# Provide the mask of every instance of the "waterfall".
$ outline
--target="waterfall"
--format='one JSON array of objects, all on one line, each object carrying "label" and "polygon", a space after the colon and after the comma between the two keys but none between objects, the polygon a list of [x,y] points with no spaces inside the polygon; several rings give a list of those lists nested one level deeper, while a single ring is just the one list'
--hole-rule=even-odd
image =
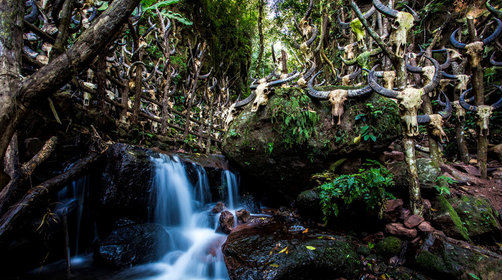
[{"label": "waterfall", "polygon": [[[171,157],[161,154],[159,158],[152,158],[155,168],[152,190],[152,196],[153,222],[163,225],[170,238],[166,243],[167,252],[161,260],[155,263],[143,265],[131,269],[127,275],[122,274],[120,279],[158,279],[181,280],[195,279],[206,280],[218,280],[229,279],[220,246],[225,242],[226,236],[215,232],[215,221],[218,217],[210,211],[215,204],[211,199],[211,195],[208,177],[204,168],[198,165],[190,166],[196,171],[197,181],[192,185],[188,177],[184,164],[175,156]],[[232,198],[228,201],[235,205],[237,197],[237,180],[234,174],[225,171],[224,176]]]},{"label": "waterfall", "polygon": [[238,183],[237,176],[229,170],[225,170],[222,174],[222,183],[225,187],[226,185],[227,198],[227,202],[228,208],[234,210],[235,208],[238,204]]}]

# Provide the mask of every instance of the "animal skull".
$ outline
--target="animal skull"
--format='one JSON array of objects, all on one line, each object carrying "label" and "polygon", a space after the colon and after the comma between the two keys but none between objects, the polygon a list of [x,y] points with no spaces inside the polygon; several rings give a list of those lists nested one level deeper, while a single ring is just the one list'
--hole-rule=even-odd
[{"label": "animal skull", "polygon": [[423,102],[421,97],[424,93],[424,89],[406,88],[398,95],[399,103],[399,107],[402,113],[402,119],[406,122],[407,135],[411,137],[419,135],[417,116],[418,109]]},{"label": "animal skull", "polygon": [[349,75],[344,75],[342,78],[342,86],[350,86],[350,75],[348,74]]},{"label": "animal skull", "polygon": [[252,105],[251,112],[256,112],[259,108],[262,105],[266,105],[268,102],[268,93],[269,95],[270,91],[268,88],[268,83],[262,83],[257,86],[256,93],[256,97]]},{"label": "animal skull", "polygon": [[396,78],[396,73],[393,71],[384,71],[383,74],[384,84],[385,88],[390,89],[392,90],[394,86],[394,82]]},{"label": "animal skull", "polygon": [[461,122],[463,122],[465,119],[465,115],[466,111],[465,110],[460,104],[458,100],[454,101],[453,102],[453,107],[455,108],[456,116],[457,114],[457,119]]},{"label": "animal skull", "polygon": [[466,45],[467,54],[469,55],[471,61],[471,65],[475,67],[479,67],[480,66],[481,58],[482,58],[481,53],[482,52],[484,47],[484,43],[481,41],[477,41]]},{"label": "animal skull", "polygon": [[309,34],[312,33],[312,29],[313,29],[311,25],[309,25],[308,19],[304,18],[302,18],[299,24],[301,31],[303,37],[308,37]]},{"label": "animal skull", "polygon": [[83,97],[84,98],[83,103],[84,106],[89,106],[90,102],[90,100],[92,96],[89,92],[84,92]]},{"label": "animal skull", "polygon": [[432,129],[432,135],[434,135],[436,137],[440,138],[441,143],[444,143],[443,137],[446,137],[447,142],[448,140],[447,136],[443,129],[443,118],[441,115],[437,114],[431,114],[430,116],[429,114],[430,120],[429,126],[430,125]]},{"label": "animal skull", "polygon": [[[332,115],[333,117],[337,116],[338,120],[337,124],[339,125],[341,122],[341,116],[343,115],[344,111],[344,107],[343,105],[348,96],[348,90],[337,89],[329,92],[329,102],[331,103],[332,107]],[[333,121],[332,119],[332,124],[334,124]]]},{"label": "animal skull", "polygon": [[344,47],[345,53],[345,59],[347,60],[351,60],[355,58],[354,48],[354,44],[348,44],[348,45]]},{"label": "animal skull", "polygon": [[413,27],[413,23],[414,19],[412,14],[405,12],[399,12],[393,25],[392,26],[395,30],[391,33],[390,40],[394,47],[394,52],[396,56],[400,57],[404,57],[407,39],[407,32]]},{"label": "animal skull", "polygon": [[478,105],[477,107],[477,111],[478,121],[477,123],[480,127],[480,132],[482,136],[487,135],[489,135],[489,129],[488,124],[489,126],[489,120],[492,113],[492,106],[488,105]]},{"label": "animal skull", "polygon": [[297,81],[297,85],[301,87],[305,87],[307,84],[307,83],[303,76],[298,80]]},{"label": "animal skull", "polygon": [[465,91],[467,89],[467,85],[470,79],[470,77],[469,75],[461,74],[462,75],[457,75],[458,85],[457,83],[456,89],[460,90],[461,91]]},{"label": "animal skull", "polygon": [[237,114],[238,110],[239,109],[235,108],[235,104],[232,104],[229,108],[225,110],[224,114],[226,115],[225,120],[225,128],[228,128],[230,124],[233,120],[234,118]]}]

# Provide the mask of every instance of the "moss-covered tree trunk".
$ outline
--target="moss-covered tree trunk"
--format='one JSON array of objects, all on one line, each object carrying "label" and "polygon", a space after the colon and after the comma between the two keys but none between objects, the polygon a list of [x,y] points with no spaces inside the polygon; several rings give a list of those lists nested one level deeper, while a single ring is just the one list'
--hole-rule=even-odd
[{"label": "moss-covered tree trunk", "polygon": [[[477,34],[474,25],[473,18],[468,17],[467,20],[470,38],[473,43],[469,44],[467,47],[468,49],[469,63],[471,67],[472,86],[475,96],[475,103],[477,106],[484,105],[484,94],[483,69],[480,62],[482,58],[483,47],[479,48],[471,44],[482,43],[477,41]],[[488,141],[486,133],[483,133],[481,126],[479,127],[478,136],[477,151],[478,163],[481,173],[481,178],[486,179],[487,177],[487,153]]]}]

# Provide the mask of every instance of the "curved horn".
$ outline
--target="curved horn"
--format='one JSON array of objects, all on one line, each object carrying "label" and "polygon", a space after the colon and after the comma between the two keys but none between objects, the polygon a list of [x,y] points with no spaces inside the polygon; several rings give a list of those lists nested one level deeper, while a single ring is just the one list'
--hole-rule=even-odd
[{"label": "curved horn", "polygon": [[349,23],[345,22],[342,21],[339,14],[337,14],[337,19],[339,24],[342,29],[349,29],[350,27],[350,21]]},{"label": "curved horn", "polygon": [[308,9],[307,10],[304,16],[304,18],[308,18],[310,15],[313,5],[313,0],[310,0]]},{"label": "curved horn", "polygon": [[487,8],[494,16],[498,18],[502,17],[502,11],[499,10],[495,8],[489,3],[491,1],[487,0],[485,4]]},{"label": "curved horn", "polygon": [[387,89],[378,84],[375,77],[375,69],[380,65],[376,65],[371,69],[368,77],[368,81],[371,88],[377,93],[386,97],[393,98],[397,98],[400,93],[399,91],[395,91],[393,90]]},{"label": "curved horn", "polygon": [[496,61],[495,61],[494,57],[495,59],[495,55],[496,51],[494,51],[490,57],[490,63],[495,66],[502,66],[502,62]]},{"label": "curved horn", "polygon": [[25,20],[30,23],[34,23],[35,22],[37,18],[39,13],[38,8],[36,5],[35,0],[31,0],[31,1],[27,3],[27,6],[31,6],[31,11],[28,15],[24,16],[24,20]]},{"label": "curved horn", "polygon": [[[502,108],[502,96],[497,102],[491,105],[492,109],[492,110],[496,110],[500,108],[501,106]],[[502,87],[498,85],[494,85],[499,91],[500,92],[502,93]]]},{"label": "curved horn", "polygon": [[497,21],[497,26],[495,30],[491,35],[486,38],[482,40],[484,45],[486,45],[490,43],[496,39],[502,32],[502,22],[500,19],[496,18],[495,19],[496,23]]},{"label": "curved horn", "polygon": [[417,122],[420,124],[425,124],[430,122],[431,120],[429,115],[418,115],[417,118]]},{"label": "curved horn", "polygon": [[360,75],[361,75],[362,71],[361,68],[358,68],[357,70],[349,75],[349,79],[352,80],[356,78]]},{"label": "curved horn", "polygon": [[244,106],[248,104],[254,100],[256,96],[256,93],[253,91],[247,98],[241,101],[236,102],[235,104],[235,108],[239,108]]},{"label": "curved horn", "polygon": [[377,0],[373,0],[373,4],[376,9],[381,13],[393,18],[396,18],[398,13],[398,11],[390,8],[382,4],[381,1]]},{"label": "curved horn", "polygon": [[365,95],[370,93],[374,90],[368,85],[360,89],[352,90],[348,90],[348,97],[357,97]]},{"label": "curved horn", "polygon": [[477,106],[468,104],[465,100],[465,95],[469,93],[472,89],[472,88],[465,91],[460,95],[459,102],[462,107],[467,110],[472,111],[477,111]]},{"label": "curved horn", "polygon": [[442,65],[441,63],[440,67],[442,70],[448,68],[450,66],[451,62],[450,52],[446,49],[442,49],[438,50],[434,50],[431,52],[446,52],[446,60]]},{"label": "curved horn", "polygon": [[273,81],[268,84],[269,87],[281,85],[290,81],[296,78],[300,75],[300,72],[296,71],[291,75],[284,79],[281,79]]},{"label": "curved horn", "polygon": [[319,99],[328,99],[329,95],[329,91],[319,91],[314,89],[313,87],[313,83],[314,79],[323,71],[320,71],[317,73],[309,80],[308,85],[309,90],[308,93],[311,97]]},{"label": "curved horn", "polygon": [[445,72],[446,71],[441,71],[441,75],[443,79],[444,78],[454,80],[458,78],[457,75],[450,74]]},{"label": "curved horn", "polygon": [[[437,100],[440,105],[443,106],[444,106],[444,110],[437,113],[440,114],[444,119],[448,119],[451,116],[453,109],[452,105],[450,101],[446,95],[442,90],[440,96],[439,94]],[[443,95],[445,99],[445,102],[442,102],[441,99],[441,95]]]},{"label": "curved horn", "polygon": [[460,42],[455,39],[457,31],[460,29],[458,28],[451,34],[450,39],[450,41],[452,45],[456,48],[461,49],[465,49],[466,45],[466,44]]},{"label": "curved horn", "polygon": [[415,24],[416,23],[420,21],[420,17],[419,16],[412,8],[405,4],[404,6],[409,10],[411,15],[413,16]]},{"label": "curved horn", "polygon": [[407,71],[414,73],[421,73],[423,72],[423,68],[418,66],[412,66],[412,65],[408,63],[408,55],[407,57],[406,55],[405,60]]},{"label": "curved horn", "polygon": [[423,87],[424,93],[426,94],[430,92],[439,85],[439,84],[441,77],[440,66],[438,62],[434,59],[430,57],[426,56],[423,56],[426,58],[430,60],[433,64],[435,69],[434,71],[434,75],[431,81]]},{"label": "curved horn", "polygon": [[208,88],[212,91],[214,91],[215,88],[218,82],[216,78],[214,76],[212,80],[213,80],[213,85]]},{"label": "curved horn", "polygon": [[198,79],[205,79],[209,77],[213,69],[213,68],[212,66],[210,70],[207,74],[201,75],[200,76],[199,74]]},{"label": "curved horn", "polygon": [[310,46],[314,41],[317,35],[317,33],[318,31],[316,26],[314,24],[313,29],[312,36],[306,43],[307,46]]}]

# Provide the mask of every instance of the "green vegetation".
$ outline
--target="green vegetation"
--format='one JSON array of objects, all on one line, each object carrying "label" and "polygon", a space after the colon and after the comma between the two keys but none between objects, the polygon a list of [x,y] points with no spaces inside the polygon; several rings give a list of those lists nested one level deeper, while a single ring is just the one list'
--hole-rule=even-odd
[{"label": "green vegetation", "polygon": [[309,109],[310,99],[308,96],[295,91],[289,99],[283,98],[275,98],[270,106],[273,108],[271,117],[272,123],[279,123],[280,127],[278,132],[282,137],[282,143],[288,148],[308,142],[311,138],[315,138],[318,134],[318,130],[317,125],[319,121],[319,115],[314,111]]},{"label": "green vegetation", "polygon": [[384,167],[378,161],[368,160],[368,163],[364,164],[367,169],[360,169],[358,173],[349,175],[342,175],[338,177],[331,182],[323,184],[319,187],[322,211],[324,215],[324,221],[327,222],[330,217],[338,216],[340,208],[345,209],[351,204],[356,201],[363,202],[366,206],[366,210],[378,211],[381,218],[385,197],[385,188],[393,186],[394,184],[392,175],[389,170]]}]

